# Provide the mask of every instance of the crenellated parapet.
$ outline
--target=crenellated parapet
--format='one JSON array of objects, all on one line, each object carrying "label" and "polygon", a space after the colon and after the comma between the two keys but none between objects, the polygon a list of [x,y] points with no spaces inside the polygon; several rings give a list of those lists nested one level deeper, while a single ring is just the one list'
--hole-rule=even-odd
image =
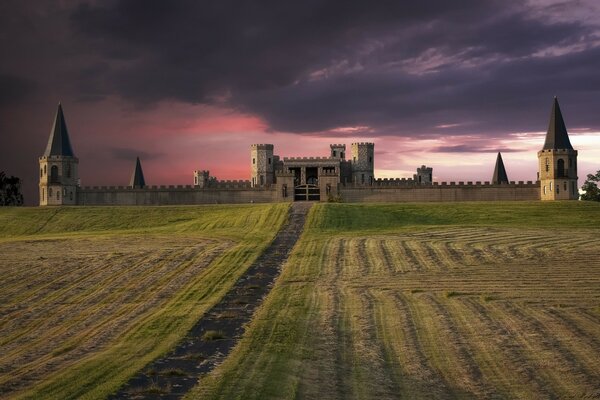
[{"label": "crenellated parapet", "polygon": [[335,158],[331,157],[318,157],[320,156],[314,157],[308,157],[305,156],[301,157],[284,157],[283,160],[285,162],[309,161],[339,161]]},{"label": "crenellated parapet", "polygon": [[262,150],[272,150],[274,149],[274,145],[272,144],[252,144],[251,147],[251,149]]},{"label": "crenellated parapet", "polygon": [[[397,187],[421,187],[425,188],[430,187],[430,188],[437,187],[459,187],[463,188],[480,187],[539,187],[540,183],[539,181],[513,181],[506,183],[495,184],[489,181],[461,181],[439,182],[435,182],[424,184],[409,178],[381,178],[375,180],[373,186],[383,188],[388,187],[392,188]],[[358,187],[363,187],[360,185],[354,185]]]}]

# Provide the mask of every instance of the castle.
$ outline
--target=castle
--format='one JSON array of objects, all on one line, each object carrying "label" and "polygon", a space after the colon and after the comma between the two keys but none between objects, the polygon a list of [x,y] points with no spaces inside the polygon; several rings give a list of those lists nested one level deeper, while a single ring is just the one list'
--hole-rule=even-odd
[{"label": "castle", "polygon": [[492,180],[487,182],[433,182],[432,169],[423,165],[411,179],[376,179],[374,173],[374,143],[351,143],[349,157],[345,144],[331,144],[329,157],[281,157],[275,154],[273,144],[253,144],[250,148],[251,179],[244,181],[223,181],[210,176],[209,170],[193,171],[194,185],[146,186],[141,163],[138,157],[128,186],[104,186],[82,187],[79,182],[78,159],[73,152],[61,104],[58,108],[45,152],[39,159],[40,173],[39,185],[40,205],[150,205],[228,203],[315,201],[341,200],[349,202],[446,201],[547,200],[578,200],[577,171],[577,151],[572,148],[557,98],[554,98],[548,129],[543,147],[538,153],[538,181],[516,182],[509,181],[500,153],[498,153]]}]

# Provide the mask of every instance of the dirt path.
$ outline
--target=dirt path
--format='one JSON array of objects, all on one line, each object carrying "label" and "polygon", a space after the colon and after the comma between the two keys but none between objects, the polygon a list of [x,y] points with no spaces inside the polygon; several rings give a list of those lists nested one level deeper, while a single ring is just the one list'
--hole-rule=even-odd
[{"label": "dirt path", "polygon": [[277,234],[273,242],[221,300],[197,322],[180,343],[169,353],[151,363],[133,377],[114,395],[109,399],[180,399],[197,383],[199,376],[210,372],[216,365],[224,360],[243,333],[245,324],[249,322],[258,306],[271,289],[274,281],[303,230],[304,225],[311,203],[293,203],[288,220]]}]

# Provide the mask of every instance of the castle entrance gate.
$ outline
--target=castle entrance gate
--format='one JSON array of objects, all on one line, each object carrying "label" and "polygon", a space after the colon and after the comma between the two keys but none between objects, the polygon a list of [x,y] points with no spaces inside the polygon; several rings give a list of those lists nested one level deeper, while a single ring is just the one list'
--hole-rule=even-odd
[{"label": "castle entrance gate", "polygon": [[320,190],[319,186],[311,184],[307,184],[305,185],[299,185],[294,188],[294,201],[320,201]]}]

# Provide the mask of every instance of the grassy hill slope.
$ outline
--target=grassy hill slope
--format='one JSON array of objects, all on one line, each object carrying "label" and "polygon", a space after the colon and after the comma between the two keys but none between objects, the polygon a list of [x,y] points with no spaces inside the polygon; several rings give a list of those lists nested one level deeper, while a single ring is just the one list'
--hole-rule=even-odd
[{"label": "grassy hill slope", "polygon": [[83,398],[96,399],[104,398],[144,365],[173,346],[203,313],[216,303],[268,244],[287,216],[287,205],[255,205],[175,207],[81,207],[0,209],[0,377],[0,398]]},{"label": "grassy hill slope", "polygon": [[215,372],[203,379],[188,398],[225,399],[289,399],[484,398],[600,398],[600,261],[596,255],[600,244],[600,204],[577,202],[508,202],[502,203],[381,204],[317,204],[312,208],[307,228],[275,286],[254,319],[241,343]]}]

